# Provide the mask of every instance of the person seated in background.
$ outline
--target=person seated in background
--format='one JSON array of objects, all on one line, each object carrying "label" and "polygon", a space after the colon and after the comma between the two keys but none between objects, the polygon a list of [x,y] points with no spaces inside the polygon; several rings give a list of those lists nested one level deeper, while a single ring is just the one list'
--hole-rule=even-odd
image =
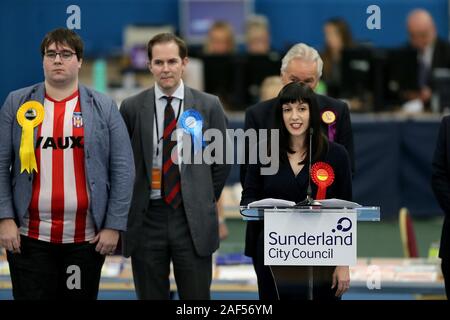
[{"label": "person seated in background", "polygon": [[415,9],[409,13],[407,20],[407,29],[409,36],[409,42],[408,46],[412,47],[418,51],[417,61],[418,65],[418,86],[419,90],[415,91],[406,91],[402,93],[402,97],[406,100],[420,99],[424,103],[425,107],[429,107],[433,86],[433,71],[438,68],[450,68],[450,44],[446,41],[438,37],[434,20],[428,11],[421,9]]},{"label": "person seated in background", "polygon": [[247,19],[246,28],[246,53],[254,55],[265,55],[270,53],[270,46],[271,40],[268,20],[265,16],[261,15],[252,15]]},{"label": "person seated in background", "polygon": [[335,98],[339,98],[341,93],[340,90],[342,80],[341,77],[341,63],[342,51],[346,48],[353,47],[353,42],[351,30],[346,21],[340,18],[332,18],[326,22],[323,29],[325,38],[325,48],[321,55],[324,64],[323,69],[323,79],[327,87],[327,95]]},{"label": "person seated in background", "polygon": [[204,54],[222,55],[231,54],[235,53],[235,41],[234,34],[232,26],[228,23],[224,21],[216,21],[210,28],[208,32],[207,37],[204,48]]},{"label": "person seated in background", "polygon": [[[227,55],[235,53],[235,41],[233,29],[231,25],[224,21],[216,21],[209,29],[204,48],[204,55]],[[217,202],[217,213],[219,221],[219,237],[221,241],[228,237],[229,231],[226,222],[226,218],[224,212],[223,197],[221,196]],[[226,95],[222,92],[213,92],[218,95],[223,104],[225,109],[230,109],[230,102]]]},{"label": "person seated in background", "polygon": [[227,111],[236,109],[238,95],[235,91],[236,72],[235,63],[235,40],[232,26],[228,22],[222,21],[215,21],[208,31],[207,37],[204,44],[201,59],[203,63],[204,86],[205,92],[218,96],[224,107]]},{"label": "person seated in background", "polygon": [[[260,101],[261,83],[268,77],[280,74],[279,73],[280,57],[279,53],[271,49],[271,41],[269,23],[266,17],[262,15],[250,15],[246,22],[245,49],[244,55],[241,60],[242,67],[241,69],[244,94],[244,106],[247,107]],[[279,90],[275,93],[278,94]]]},{"label": "person seated in background", "polygon": [[283,84],[280,76],[270,76],[265,78],[261,85],[260,92],[260,101],[264,101],[272,99],[278,96],[279,93],[283,86]]}]

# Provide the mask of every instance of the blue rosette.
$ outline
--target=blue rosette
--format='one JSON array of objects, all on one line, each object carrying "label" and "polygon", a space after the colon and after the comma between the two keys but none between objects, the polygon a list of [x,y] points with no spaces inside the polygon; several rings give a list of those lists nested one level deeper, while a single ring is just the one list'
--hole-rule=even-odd
[{"label": "blue rosette", "polygon": [[194,145],[194,153],[201,151],[203,143],[202,134],[203,120],[201,115],[196,109],[190,109],[183,112],[180,118],[180,122],[182,127],[185,132],[191,135]]}]

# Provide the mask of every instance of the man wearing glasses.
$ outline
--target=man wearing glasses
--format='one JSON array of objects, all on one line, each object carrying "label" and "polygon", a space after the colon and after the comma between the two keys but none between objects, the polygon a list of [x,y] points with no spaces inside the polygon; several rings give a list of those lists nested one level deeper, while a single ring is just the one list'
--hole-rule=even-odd
[{"label": "man wearing glasses", "polygon": [[134,161],[126,128],[115,103],[109,98],[78,83],[78,73],[82,65],[83,45],[81,38],[73,31],[66,29],[57,29],[47,34],[41,44],[45,81],[10,93],[0,111],[0,247],[6,248],[15,299],[96,299],[98,291],[101,269],[107,254],[113,254],[117,245],[120,231],[126,230],[128,212],[131,199],[131,189],[134,179]]}]

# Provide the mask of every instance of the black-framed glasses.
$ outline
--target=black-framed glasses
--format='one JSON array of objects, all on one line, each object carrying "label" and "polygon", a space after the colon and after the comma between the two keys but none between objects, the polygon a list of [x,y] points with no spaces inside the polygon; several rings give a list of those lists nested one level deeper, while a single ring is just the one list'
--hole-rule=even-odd
[{"label": "black-framed glasses", "polygon": [[77,54],[76,53],[68,50],[64,50],[59,52],[51,50],[49,51],[48,51],[43,55],[47,58],[53,61],[56,59],[57,55],[59,55],[61,60],[68,61],[72,59],[73,55]]}]

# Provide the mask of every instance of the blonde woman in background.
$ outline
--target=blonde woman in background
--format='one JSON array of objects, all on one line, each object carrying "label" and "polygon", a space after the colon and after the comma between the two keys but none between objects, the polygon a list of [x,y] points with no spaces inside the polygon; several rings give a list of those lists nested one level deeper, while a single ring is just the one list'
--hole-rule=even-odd
[{"label": "blonde woman in background", "polygon": [[207,54],[218,54],[220,55],[231,54],[235,52],[235,41],[234,34],[232,26],[228,23],[224,21],[216,21],[209,30],[204,48],[204,52]]},{"label": "blonde woman in background", "polygon": [[261,85],[260,94],[260,101],[264,101],[277,97],[279,93],[283,86],[283,84],[280,76],[270,76],[265,78]]}]

